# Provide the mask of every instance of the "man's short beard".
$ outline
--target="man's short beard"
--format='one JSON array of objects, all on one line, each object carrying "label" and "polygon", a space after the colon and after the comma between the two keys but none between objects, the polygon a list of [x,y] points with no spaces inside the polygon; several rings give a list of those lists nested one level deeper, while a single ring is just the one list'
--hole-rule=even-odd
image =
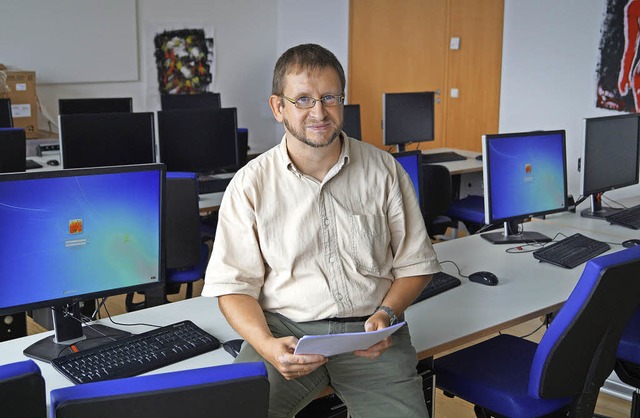
[{"label": "man's short beard", "polygon": [[287,129],[296,139],[305,144],[311,147],[315,148],[319,148],[326,147],[333,143],[340,135],[342,129],[337,129],[333,131],[329,140],[323,143],[317,143],[312,141],[308,139],[304,133],[292,128],[285,117],[282,122]]}]

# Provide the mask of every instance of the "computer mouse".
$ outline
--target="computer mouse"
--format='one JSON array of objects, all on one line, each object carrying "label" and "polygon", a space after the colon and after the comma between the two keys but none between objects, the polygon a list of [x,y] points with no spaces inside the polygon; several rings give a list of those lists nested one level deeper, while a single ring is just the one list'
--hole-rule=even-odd
[{"label": "computer mouse", "polygon": [[235,358],[239,353],[241,349],[241,347],[244,341],[243,339],[233,339],[235,340],[230,340],[222,343],[223,348],[230,354]]},{"label": "computer mouse", "polygon": [[48,160],[46,163],[51,166],[58,166],[60,164],[58,160],[52,159],[53,160]]},{"label": "computer mouse", "polygon": [[625,248],[630,248],[640,244],[640,239],[630,239],[622,242],[622,246]]},{"label": "computer mouse", "polygon": [[481,271],[470,274],[468,277],[470,281],[486,285],[494,286],[498,284],[498,279],[496,275],[490,272],[486,271]]}]

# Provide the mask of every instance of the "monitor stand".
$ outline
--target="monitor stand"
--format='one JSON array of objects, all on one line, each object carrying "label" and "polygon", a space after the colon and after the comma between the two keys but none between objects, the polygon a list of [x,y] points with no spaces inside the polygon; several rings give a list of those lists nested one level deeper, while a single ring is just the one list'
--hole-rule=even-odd
[{"label": "monitor stand", "polygon": [[602,206],[601,199],[602,193],[598,193],[590,195],[590,207],[581,211],[580,213],[582,217],[594,218],[598,218],[603,219],[609,216],[622,210],[623,209],[604,207]]},{"label": "monitor stand", "polygon": [[545,235],[537,232],[529,231],[518,232],[520,221],[508,221],[504,223],[504,229],[500,232],[481,234],[481,237],[493,244],[517,244],[524,243],[545,242],[549,242],[552,240]]},{"label": "monitor stand", "polygon": [[129,332],[98,324],[92,324],[89,326],[81,322],[80,308],[78,304],[62,308],[60,307],[51,307],[55,334],[38,341],[26,348],[23,352],[25,356],[49,363],[53,359],[72,352],[69,350],[70,346],[77,344],[81,350],[101,345],[130,335]]}]

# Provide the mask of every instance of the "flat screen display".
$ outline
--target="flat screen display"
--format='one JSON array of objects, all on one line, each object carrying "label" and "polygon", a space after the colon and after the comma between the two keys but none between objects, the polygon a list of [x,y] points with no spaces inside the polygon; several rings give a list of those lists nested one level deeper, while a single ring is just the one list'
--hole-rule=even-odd
[{"label": "flat screen display", "polygon": [[410,92],[408,93],[383,93],[383,141],[384,145],[400,145],[408,143],[430,141],[434,140],[434,92]]},{"label": "flat screen display", "polygon": [[158,283],[161,279],[161,221],[164,169],[160,164],[93,169],[63,170],[0,175],[0,220],[3,232],[0,237],[0,313],[29,310],[73,301],[124,293]]},{"label": "flat screen display", "polygon": [[60,115],[95,113],[119,113],[121,112],[128,113],[133,111],[132,107],[132,98],[128,97],[124,97],[122,98],[87,98],[59,99],[58,102]]}]

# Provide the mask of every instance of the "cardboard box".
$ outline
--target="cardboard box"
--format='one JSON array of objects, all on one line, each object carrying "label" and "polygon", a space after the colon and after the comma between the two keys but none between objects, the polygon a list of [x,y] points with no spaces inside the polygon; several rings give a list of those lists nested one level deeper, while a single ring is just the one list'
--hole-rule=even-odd
[{"label": "cardboard box", "polygon": [[26,71],[7,69],[0,63],[0,70],[6,74],[6,82],[9,92],[0,92],[0,97],[11,99],[13,123],[15,127],[25,129],[27,138],[38,138],[38,112],[36,90],[36,76],[34,71]]}]

